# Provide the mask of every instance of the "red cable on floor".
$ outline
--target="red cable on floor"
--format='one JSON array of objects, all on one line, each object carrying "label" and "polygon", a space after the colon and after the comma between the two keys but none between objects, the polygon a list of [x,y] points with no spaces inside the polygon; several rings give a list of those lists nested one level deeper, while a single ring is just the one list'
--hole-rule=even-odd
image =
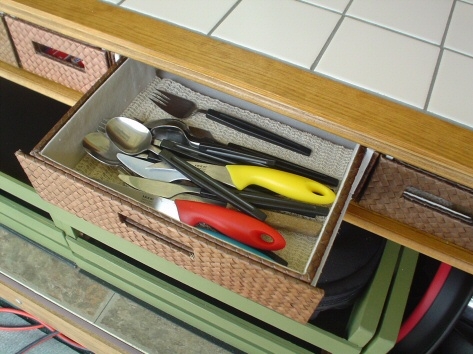
[{"label": "red cable on floor", "polygon": [[[9,331],[25,331],[29,330],[45,328],[52,332],[56,332],[56,330],[50,326],[24,311],[12,308],[0,308],[0,313],[9,313],[18,315],[34,321],[39,324],[35,324],[27,326],[0,326],[0,330]],[[64,335],[58,332],[53,336],[57,337],[64,342],[78,349],[87,350],[87,349]]]}]

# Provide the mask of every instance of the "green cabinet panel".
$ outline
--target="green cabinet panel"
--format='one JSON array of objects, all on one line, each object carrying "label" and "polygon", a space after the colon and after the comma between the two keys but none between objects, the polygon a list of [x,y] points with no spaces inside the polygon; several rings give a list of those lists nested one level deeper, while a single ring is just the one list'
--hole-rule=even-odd
[{"label": "green cabinet panel", "polygon": [[[91,273],[150,304],[240,349],[253,353],[298,353],[311,352],[285,339],[249,322],[189,293],[147,273],[108,253],[84,240],[68,238],[70,246],[74,255],[74,262],[81,268]],[[257,313],[264,316],[265,313],[274,317],[279,317],[278,321],[279,327],[292,326],[297,337],[310,343],[335,353],[359,353],[361,349],[345,340],[309,324],[303,325],[256,304],[259,308]],[[249,301],[228,291],[229,298],[240,297],[237,301]]]},{"label": "green cabinet panel", "polygon": [[52,221],[34,212],[23,206],[18,204],[3,196],[0,196],[0,223],[35,242],[40,245],[68,259],[72,258],[72,254],[65,239],[65,236],[62,230],[58,229]]}]

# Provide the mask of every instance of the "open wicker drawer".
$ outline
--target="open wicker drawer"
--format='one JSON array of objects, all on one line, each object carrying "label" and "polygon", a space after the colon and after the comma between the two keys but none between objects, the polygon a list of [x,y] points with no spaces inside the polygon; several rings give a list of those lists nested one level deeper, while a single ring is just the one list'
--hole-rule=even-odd
[{"label": "open wicker drawer", "polygon": [[[307,322],[323,296],[323,290],[315,287],[325,260],[355,186],[366,151],[358,145],[323,132],[314,127],[275,113],[135,61],[128,59],[114,67],[64,116],[30,154],[19,151],[17,157],[40,196],[53,204],[144,248],[155,254],[260,304],[302,323]],[[170,117],[148,100],[149,93],[158,88],[193,99],[203,108],[214,108],[249,121],[308,145],[314,151],[307,157],[246,136],[209,120],[201,113],[185,120],[188,125],[209,130],[216,139],[225,143],[232,142],[275,155],[339,179],[339,186],[334,188],[336,200],[330,207],[329,216],[312,218],[277,213],[273,220],[280,221],[275,226],[287,240],[287,246],[276,254],[289,262],[284,266],[213,237],[195,228],[176,221],[97,181],[103,179],[120,184],[117,169],[102,164],[88,156],[81,145],[85,134],[98,130],[104,120],[123,115],[143,122]]]}]

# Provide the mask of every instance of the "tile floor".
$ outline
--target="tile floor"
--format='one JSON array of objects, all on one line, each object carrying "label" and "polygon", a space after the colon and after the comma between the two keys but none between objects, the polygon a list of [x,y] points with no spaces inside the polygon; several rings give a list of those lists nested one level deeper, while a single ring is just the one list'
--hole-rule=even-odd
[{"label": "tile floor", "polygon": [[38,247],[21,236],[0,225],[0,272],[38,293],[55,303],[63,307],[141,351],[147,353],[230,353],[238,351],[217,340],[199,332],[159,311],[148,307],[126,296],[115,291],[83,273],[72,264]]},{"label": "tile floor", "polygon": [[409,1],[389,0],[234,0],[164,0],[157,2],[142,0],[102,0],[110,3],[225,41],[337,80],[423,111],[441,119],[445,119],[473,129],[473,44],[471,37],[473,31],[473,0],[413,0]]}]

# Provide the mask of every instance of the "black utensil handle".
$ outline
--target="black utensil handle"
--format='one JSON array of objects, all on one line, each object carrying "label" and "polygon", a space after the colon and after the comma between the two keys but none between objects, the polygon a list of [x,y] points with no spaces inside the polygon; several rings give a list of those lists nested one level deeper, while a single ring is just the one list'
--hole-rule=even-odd
[{"label": "black utensil handle", "polygon": [[[323,216],[327,216],[330,210],[328,207],[318,206],[306,203],[281,198],[275,195],[271,195],[246,191],[235,191],[234,193],[248,202],[259,208],[276,211],[284,211],[310,217]],[[203,190],[199,194],[202,198],[216,199],[222,199],[213,193]]]},{"label": "black utensil handle", "polygon": [[180,144],[170,140],[164,139],[160,141],[159,146],[160,148],[169,150],[178,153],[187,157],[195,159],[204,162],[214,164],[226,165],[235,163],[233,161],[222,157],[212,155],[208,153],[200,151],[194,148]]},{"label": "black utensil handle", "polygon": [[288,149],[306,156],[310,156],[312,150],[300,144],[288,139],[262,128],[242,120],[220,112],[210,109],[206,111],[206,117],[212,120],[220,123],[233,129],[254,137]]},{"label": "black utensil handle", "polygon": [[160,154],[163,160],[164,160],[201,188],[208,190],[216,195],[220,196],[224,200],[230,204],[256,218],[263,221],[266,219],[267,215],[263,212],[234,193],[229,189],[203,172],[202,171],[176,156],[171,152],[167,150],[162,150]]},{"label": "black utensil handle", "polygon": [[339,184],[339,180],[336,178],[327,175],[296,164],[279,158],[268,154],[250,149],[243,146],[232,143],[229,143],[228,146],[235,149],[239,149],[244,152],[252,153],[259,156],[264,157],[275,160],[274,168],[289,172],[312,179],[329,186],[333,187],[337,187]]},{"label": "black utensil handle", "polygon": [[274,195],[270,195],[263,193],[258,193],[243,191],[239,191],[237,194],[249,202],[261,208],[268,208],[277,211],[285,211],[311,217],[322,216],[326,216],[329,214],[330,208],[301,202],[284,198]]},{"label": "black utensil handle", "polygon": [[264,254],[270,258],[275,262],[283,266],[288,266],[288,262],[284,259],[272,251],[263,250],[259,250],[260,252]]},{"label": "black utensil handle", "polygon": [[213,156],[230,159],[234,163],[254,165],[268,167],[273,167],[275,164],[275,160],[265,157],[260,156],[242,151],[242,150],[225,145],[216,143],[217,144],[209,143],[199,143],[199,150],[203,152],[207,153]]}]

